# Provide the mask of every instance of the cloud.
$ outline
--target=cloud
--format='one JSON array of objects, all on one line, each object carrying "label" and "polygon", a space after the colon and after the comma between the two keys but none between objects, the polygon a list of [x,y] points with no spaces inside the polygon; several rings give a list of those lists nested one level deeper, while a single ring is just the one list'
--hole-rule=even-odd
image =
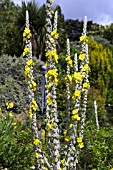
[{"label": "cloud", "polygon": [[[92,20],[93,21],[104,25],[109,24],[112,22],[113,22],[113,0],[55,0],[55,3],[53,4],[57,4],[61,6],[62,11],[63,15],[64,13],[65,19],[78,19],[82,20],[86,15],[88,18],[88,20]],[[37,0],[40,6],[47,1],[45,0]],[[16,3],[21,4],[21,0],[12,0]],[[27,1],[29,0],[25,0]]]}]

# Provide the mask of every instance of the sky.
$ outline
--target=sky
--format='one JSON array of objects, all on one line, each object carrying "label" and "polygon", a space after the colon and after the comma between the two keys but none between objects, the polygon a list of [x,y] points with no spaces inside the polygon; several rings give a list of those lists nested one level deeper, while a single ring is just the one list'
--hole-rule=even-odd
[{"label": "sky", "polygon": [[[92,20],[94,23],[98,23],[104,25],[110,25],[108,24],[113,23],[113,0],[55,0],[54,5],[60,5],[62,10],[62,12],[64,15],[65,19],[76,19],[83,20],[85,15],[86,17],[87,15],[88,20]],[[45,0],[36,0],[40,7],[42,5],[47,1]],[[13,1],[17,4],[21,5],[21,0],[11,0]],[[30,0],[26,0],[27,2]]]}]

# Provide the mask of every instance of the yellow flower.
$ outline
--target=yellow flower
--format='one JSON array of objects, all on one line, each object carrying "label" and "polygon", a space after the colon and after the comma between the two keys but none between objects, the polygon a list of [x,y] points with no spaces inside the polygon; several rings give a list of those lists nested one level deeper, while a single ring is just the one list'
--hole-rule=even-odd
[{"label": "yellow flower", "polygon": [[56,40],[57,39],[59,38],[59,34],[57,32],[55,35]]},{"label": "yellow flower", "polygon": [[45,124],[47,121],[47,119],[42,120],[44,121]]},{"label": "yellow flower", "polygon": [[84,143],[82,142],[83,143],[79,143],[78,146],[82,149],[84,147]]},{"label": "yellow flower", "polygon": [[48,66],[48,62],[46,60],[45,66],[47,67]]},{"label": "yellow flower", "polygon": [[69,56],[64,59],[67,61],[71,60],[70,59],[70,56]]},{"label": "yellow flower", "polygon": [[14,107],[14,103],[12,102],[7,103],[9,102],[6,103],[7,109],[13,108]]},{"label": "yellow flower", "polygon": [[42,129],[42,137],[45,137],[45,131],[46,130]]},{"label": "yellow flower", "polygon": [[78,143],[82,143],[82,137],[78,137],[77,140]]},{"label": "yellow flower", "polygon": [[45,77],[57,77],[58,75],[57,70],[56,69],[52,69],[48,71],[45,75]]},{"label": "yellow flower", "polygon": [[50,93],[48,93],[47,102],[48,105],[52,105],[52,97]]},{"label": "yellow flower", "polygon": [[65,139],[65,141],[69,142],[70,141],[70,137],[68,136],[66,136]]},{"label": "yellow flower", "polygon": [[82,82],[83,76],[80,72],[75,72],[73,75],[74,80],[75,78],[76,83],[79,83],[81,80]]},{"label": "yellow flower", "polygon": [[64,165],[65,159],[64,159],[62,160],[61,161],[62,165]]},{"label": "yellow flower", "polygon": [[113,168],[109,169],[112,170],[113,170]]},{"label": "yellow flower", "polygon": [[36,90],[36,84],[33,80],[30,85],[30,88],[34,90],[35,92]]},{"label": "yellow flower", "polygon": [[72,112],[72,113],[74,116],[77,112],[78,111],[74,109]]},{"label": "yellow flower", "polygon": [[54,39],[52,38],[50,38],[50,42],[53,43],[54,43]]},{"label": "yellow flower", "polygon": [[72,76],[71,75],[67,75],[67,77],[70,82],[71,84],[72,82]]},{"label": "yellow flower", "polygon": [[49,11],[52,13],[50,14],[54,14],[54,11],[53,10]]},{"label": "yellow flower", "polygon": [[23,37],[25,37],[30,38],[32,35],[29,28],[25,28],[25,29],[23,33]]},{"label": "yellow flower", "polygon": [[72,116],[72,120],[76,120],[79,121],[80,119],[79,115],[77,114],[76,114]]},{"label": "yellow flower", "polygon": [[47,83],[45,87],[48,89],[50,89],[52,87],[52,83],[50,82],[48,85]]},{"label": "yellow flower", "polygon": [[32,100],[32,102],[30,108],[34,111],[36,111],[38,107],[38,106],[35,100]]},{"label": "yellow flower", "polygon": [[82,71],[90,71],[90,67],[86,64],[86,65],[82,67]]},{"label": "yellow flower", "polygon": [[60,156],[56,156],[55,161],[56,163],[58,161],[59,157]]},{"label": "yellow flower", "polygon": [[83,85],[83,89],[86,88],[88,88],[89,90],[90,86],[89,82],[84,82]]},{"label": "yellow flower", "polygon": [[24,48],[23,56],[27,55],[30,51],[31,50],[27,47]]},{"label": "yellow flower", "polygon": [[76,99],[77,97],[80,98],[81,97],[80,93],[81,92],[77,90],[74,92],[74,96],[73,94],[72,99]]},{"label": "yellow flower", "polygon": [[37,152],[35,155],[36,158],[39,158],[39,154]]},{"label": "yellow flower", "polygon": [[[52,51],[47,51],[46,53],[46,57],[49,57],[50,59],[54,58],[55,62],[58,63],[58,56],[56,50],[50,50]],[[52,40],[51,39],[51,41],[52,41]]]},{"label": "yellow flower", "polygon": [[73,126],[73,124],[69,124],[69,128],[72,128]]},{"label": "yellow flower", "polygon": [[12,125],[15,126],[18,124],[14,122],[13,121]]},{"label": "yellow flower", "polygon": [[68,64],[70,65],[71,68],[72,66],[72,60],[71,60],[69,62],[68,60]]},{"label": "yellow flower", "polygon": [[67,56],[65,60],[69,63],[67,64],[71,65],[69,66],[72,67],[72,61],[69,55],[68,58]]},{"label": "yellow flower", "polygon": [[58,32],[55,30],[53,30],[50,35],[53,36]]},{"label": "yellow flower", "polygon": [[64,130],[63,134],[64,133],[65,136],[67,134],[67,130]]},{"label": "yellow flower", "polygon": [[53,126],[53,124],[47,124],[45,128],[47,131],[51,130]]},{"label": "yellow flower", "polygon": [[87,40],[87,36],[86,35],[82,35],[80,38],[80,42],[85,41]]},{"label": "yellow flower", "polygon": [[84,60],[86,55],[84,54],[80,54],[79,57],[79,59],[83,61]]},{"label": "yellow flower", "polygon": [[27,34],[31,33],[30,32],[30,29],[29,28],[25,28],[24,32]]},{"label": "yellow flower", "polygon": [[33,143],[35,145],[41,144],[41,141],[39,139],[35,139]]},{"label": "yellow flower", "polygon": [[29,68],[29,66],[34,66],[35,65],[33,61],[31,60],[33,59],[31,59],[27,61],[26,64]]},{"label": "yellow flower", "polygon": [[10,111],[9,116],[9,117],[13,117],[13,115]]},{"label": "yellow flower", "polygon": [[30,119],[32,119],[33,115],[31,111],[30,114]]},{"label": "yellow flower", "polygon": [[45,170],[48,170],[48,168],[45,168]]}]

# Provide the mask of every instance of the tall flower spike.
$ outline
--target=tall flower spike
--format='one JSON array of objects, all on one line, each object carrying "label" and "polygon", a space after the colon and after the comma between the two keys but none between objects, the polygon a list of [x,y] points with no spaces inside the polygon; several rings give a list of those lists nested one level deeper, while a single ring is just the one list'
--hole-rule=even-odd
[{"label": "tall flower spike", "polygon": [[[56,40],[58,36],[57,31],[57,12],[55,12],[55,14],[53,30],[52,29],[52,24],[51,20],[52,18],[51,7],[52,1],[48,0],[47,0],[46,7],[46,14],[47,12],[46,19],[46,47],[47,65],[47,71],[46,78],[47,76],[46,87],[46,94],[47,98],[46,103],[46,116],[47,122],[46,129],[48,129],[47,134],[47,140],[48,148],[50,155],[50,162],[54,170],[55,169],[59,169],[60,167],[60,154],[59,152],[60,148],[59,135],[58,122],[58,118],[56,97],[56,93],[57,77],[58,75],[55,63],[59,62],[58,61],[58,57],[56,49]],[[56,159],[51,159],[54,157]]]},{"label": "tall flower spike", "polygon": [[[80,36],[80,40],[82,43],[82,51],[79,57],[80,61],[80,66],[79,68],[80,72],[77,72],[77,70],[74,65],[75,71],[75,72],[73,76],[76,82],[74,95],[73,96],[74,101],[75,99],[75,103],[74,110],[73,109],[72,114],[75,113],[71,118],[73,123],[72,130],[73,131],[71,137],[70,146],[68,152],[69,157],[68,155],[67,165],[69,162],[70,164],[70,168],[72,169],[76,169],[76,165],[78,161],[78,157],[79,153],[76,149],[76,146],[75,148],[77,141],[75,139],[77,138],[78,120],[80,120],[80,118],[78,114],[80,109],[81,102],[81,98],[82,86],[84,75],[83,76],[83,71],[82,67],[83,68],[85,64],[86,52],[86,39],[87,39],[86,35],[87,21],[87,17],[85,17],[84,22],[83,33],[81,37]],[[79,143],[79,147],[81,148],[83,147],[83,143]]]},{"label": "tall flower spike", "polygon": [[[66,77],[66,99],[67,99],[66,103],[67,109],[66,107],[67,113],[67,122],[66,126],[67,130],[68,130],[70,119],[70,86],[72,79],[71,75],[70,74],[70,67],[72,67],[72,61],[70,55],[70,42],[68,38],[67,41],[67,52],[66,59],[65,59],[67,62]],[[68,163],[71,156],[71,152],[70,154],[71,150],[69,153],[68,148],[69,143],[68,140],[65,146],[65,150],[64,153],[65,157],[64,166],[66,168],[68,168]],[[67,162],[67,155],[69,159],[68,160]]]},{"label": "tall flower spike", "polygon": [[[83,138],[83,135],[85,123],[86,114],[87,100],[87,95],[89,87],[89,82],[88,78],[89,76],[89,72],[87,68],[85,75],[84,82],[85,83],[87,83],[85,87],[84,88],[83,92],[84,96],[82,104],[82,110],[81,121],[80,132],[79,136]],[[88,55],[88,46],[86,43],[86,60],[85,58],[86,62],[86,66],[87,65],[89,64]],[[83,85],[84,87],[84,84]]]},{"label": "tall flower spike", "polygon": [[[81,106],[82,110],[81,108],[81,123],[80,121],[81,125],[80,123],[79,137],[83,139],[84,128],[85,124],[86,113],[87,101],[87,96],[89,85],[89,79],[88,81],[89,73],[88,75],[89,69],[86,69],[84,72],[84,77],[85,75],[84,79],[83,88],[84,86],[83,93],[83,100]],[[88,67],[89,62],[88,55],[88,49],[87,40],[86,42],[87,37],[85,37],[85,39],[83,41],[82,48],[82,52],[85,53],[85,59],[82,61],[80,62],[82,63],[80,69],[81,67],[81,72],[83,72],[83,68],[84,68],[86,64]],[[87,17],[85,17],[84,22],[83,35],[81,36],[86,36],[87,21]],[[77,148],[76,154],[76,158],[74,164],[76,165],[78,162],[78,158],[80,151],[80,149],[83,147],[78,147],[80,148]],[[84,85],[85,83],[85,87]]]},{"label": "tall flower spike", "polygon": [[[51,38],[50,35],[52,31],[52,22],[51,24],[52,15],[50,11],[51,11],[51,6],[52,2],[51,0],[47,0],[46,3],[46,50],[45,48],[46,55],[46,57],[49,52],[49,55],[52,48],[51,42],[50,39]],[[48,72],[51,66],[50,58],[48,56],[46,59],[47,70],[46,79],[46,93],[45,91],[46,95],[46,118],[47,122],[46,123],[46,128],[50,123],[50,106],[49,104],[50,100],[51,100],[49,91],[49,87],[51,87],[51,85],[49,81]],[[47,137],[48,152],[51,154],[52,154],[51,145],[51,134],[49,129],[47,132],[46,138]],[[50,164],[52,164],[52,159],[50,159]]]},{"label": "tall flower spike", "polygon": [[[60,167],[60,138],[59,134],[58,121],[58,116],[57,103],[56,98],[57,100],[56,91],[56,82],[58,74],[57,73],[56,80],[53,81],[53,85],[51,91],[53,98],[52,110],[51,111],[53,114],[52,121],[53,119],[53,126],[52,130],[53,134],[53,139],[54,149],[53,147],[54,151],[54,156],[56,160],[55,159],[55,164],[54,168],[57,169],[61,168]],[[57,29],[57,23],[58,13],[59,12],[55,11],[54,20],[53,29],[52,33],[56,32],[55,33],[53,39],[54,39],[54,43],[52,43],[52,47],[54,51],[58,51],[56,49],[56,44],[58,36]],[[56,60],[54,57],[54,60],[52,62],[53,69],[56,70]],[[57,57],[59,56],[56,53]]]},{"label": "tall flower spike", "polygon": [[[66,70],[67,77],[66,86],[67,100],[67,109],[66,107],[67,113],[67,121],[69,124],[70,114],[70,83],[69,79],[70,75],[70,68],[72,65],[72,61],[70,55],[70,42],[68,38],[67,40],[67,56],[65,60],[67,61],[67,72]],[[67,125],[68,127],[68,124]]]},{"label": "tall flower spike", "polygon": [[[27,84],[28,82],[29,99],[29,112],[31,120],[31,126],[33,138],[36,142],[38,139],[38,131],[37,126],[36,113],[37,107],[38,107],[34,98],[34,90],[36,90],[36,83],[34,82],[33,71],[34,62],[32,60],[32,46],[30,38],[31,37],[31,33],[29,27],[29,14],[27,10],[26,13],[26,25],[23,35],[23,37],[27,40],[25,41],[26,43],[24,51],[24,55],[26,56],[26,62],[25,69],[24,73]],[[36,158],[36,165],[38,169],[43,169],[44,165],[43,167],[42,155],[40,147],[41,143],[40,142],[37,146],[35,141],[34,143],[33,141],[35,148],[34,146],[34,150],[35,154],[34,154]],[[27,51],[26,53],[26,48],[27,49],[30,49],[28,50]]]},{"label": "tall flower spike", "polygon": [[[76,139],[75,141],[77,134],[77,123],[79,119],[80,121],[80,118],[78,114],[79,109],[80,105],[80,101],[81,100],[78,95],[78,98],[76,95],[76,98],[74,100],[74,108],[72,112],[71,120],[72,128],[72,133],[70,137],[71,138],[70,143],[70,144],[69,148],[67,152],[68,158],[66,163],[67,165],[70,164],[70,168],[73,169],[75,169],[74,160],[76,149]],[[75,54],[74,59],[74,75],[76,75],[76,78],[78,74],[79,76],[78,67],[77,54]],[[76,81],[75,87],[75,91],[74,95],[75,93],[78,94],[76,93],[80,94],[80,90],[79,92],[80,87],[79,87],[81,83],[82,80],[81,80],[77,82]]]}]

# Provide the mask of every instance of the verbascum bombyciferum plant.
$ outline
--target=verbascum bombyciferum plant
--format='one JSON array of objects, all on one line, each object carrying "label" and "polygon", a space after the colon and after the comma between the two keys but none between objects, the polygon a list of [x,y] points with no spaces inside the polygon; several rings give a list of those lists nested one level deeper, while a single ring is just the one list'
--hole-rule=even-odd
[{"label": "verbascum bombyciferum plant", "polygon": [[59,153],[60,147],[60,142],[59,138],[60,138],[59,134],[58,121],[58,113],[57,109],[56,92],[56,88],[58,80],[57,78],[58,76],[56,65],[57,62],[58,64],[58,56],[56,48],[56,42],[59,36],[59,35],[57,32],[57,11],[55,12],[54,19],[54,23],[52,28],[52,23],[51,21],[53,12],[51,8],[52,1],[48,0],[46,4],[46,11],[47,15],[46,22],[46,55],[47,59],[46,63],[47,67],[46,80],[46,120],[47,140],[48,148],[50,157],[50,162],[52,166],[51,168],[55,169],[59,169],[60,167],[60,151]]},{"label": "verbascum bombyciferum plant", "polygon": [[34,97],[34,93],[36,90],[36,84],[34,80],[33,73],[33,66],[35,65],[32,59],[32,48],[31,39],[32,35],[30,30],[29,27],[29,15],[27,10],[26,12],[26,26],[23,33],[23,39],[25,43],[25,49],[24,47],[23,57],[27,58],[26,59],[25,71],[24,72],[25,79],[28,85],[29,97],[29,114],[31,121],[31,128],[33,137],[34,151],[35,152],[34,155],[36,159],[36,167],[39,169],[43,168],[43,164],[44,162],[42,158],[41,147],[41,141],[39,140],[37,124],[36,115],[36,111],[38,107],[37,103],[36,102]]},{"label": "verbascum bombyciferum plant", "polygon": [[[28,26],[26,23],[27,30],[26,32],[26,28],[23,35],[26,42],[26,45],[23,54],[27,59],[25,69],[25,77],[28,84],[30,104],[30,115],[32,122],[33,139],[33,143],[35,147],[35,155],[37,162],[37,169],[46,170],[48,169],[53,170],[59,170],[76,169],[77,164],[78,162],[78,158],[80,151],[84,146],[83,139],[83,133],[85,121],[85,117],[87,98],[87,94],[89,86],[88,73],[90,69],[88,65],[88,51],[86,30],[87,21],[85,17],[83,33],[80,39],[82,46],[82,51],[79,57],[79,68],[77,61],[77,55],[75,55],[74,62],[74,73],[70,75],[70,69],[73,65],[70,55],[70,47],[69,40],[67,40],[67,54],[66,58],[67,64],[67,73],[66,77],[67,83],[66,87],[67,93],[67,103],[68,107],[67,109],[68,117],[68,121],[66,130],[64,130],[64,135],[65,147],[61,148],[60,139],[60,134],[58,124],[58,116],[56,96],[56,88],[58,80],[58,74],[56,66],[56,63],[58,63],[58,56],[56,48],[56,42],[59,36],[57,32],[57,12],[55,12],[54,19],[54,23],[52,28],[52,22],[53,12],[51,8],[52,0],[47,0],[46,7],[46,14],[47,12],[46,21],[46,55],[47,59],[46,64],[47,68],[47,72],[45,76],[46,78],[46,118],[45,120],[46,124],[45,129],[47,133],[46,140],[46,153],[42,149],[42,142],[37,134],[38,130],[36,124],[36,115],[37,105],[34,99],[34,92],[36,89],[36,84],[33,78],[33,69],[34,63],[32,60],[32,48],[30,40],[31,34]],[[75,88],[71,99],[70,94],[70,87],[71,83],[75,83]],[[70,108],[70,101],[73,101],[74,105],[73,109]],[[25,18],[28,18],[28,13]]]},{"label": "verbascum bombyciferum plant", "polygon": [[[53,2],[51,1],[53,0],[47,0],[46,3],[46,50],[45,48],[46,54],[46,58],[47,74],[45,75],[46,77],[46,128],[45,128],[47,132],[46,138],[47,138],[46,142],[47,144],[48,154],[51,155],[50,160],[50,162],[48,163],[52,164],[52,158],[53,154],[52,149],[54,147],[51,147],[52,141],[51,143],[52,138],[51,131],[53,126],[53,122],[51,120],[51,113],[52,97],[51,91],[52,85],[52,79],[55,79],[56,77],[57,72],[51,68],[51,63],[52,65],[51,61],[52,57],[56,54],[54,50],[52,50],[51,34],[52,30],[52,22],[51,22],[53,14],[52,15],[51,9],[52,11],[51,6]],[[52,166],[51,168],[53,168]]]},{"label": "verbascum bombyciferum plant", "polygon": [[[87,40],[86,31],[87,23],[87,19],[85,16],[84,22],[83,33],[81,37],[80,36],[80,41],[82,44],[82,49],[81,53],[78,58],[79,60],[79,67],[78,69],[77,56],[75,53],[74,64],[74,72],[72,76],[71,81],[75,84],[75,88],[74,92],[72,96],[72,99],[74,103],[74,107],[70,115],[70,122],[68,130],[64,132],[66,137],[67,143],[67,151],[64,152],[68,155],[64,158],[64,163],[65,169],[76,169],[76,167],[78,162],[78,158],[80,151],[84,146],[83,139],[83,133],[85,121],[85,117],[87,100],[87,96],[88,88],[90,87],[88,79],[88,73],[90,69],[88,65],[88,51]],[[67,133],[68,135],[70,131],[70,136],[67,136]],[[69,146],[68,144],[69,142]],[[81,108],[83,109],[80,109]]]},{"label": "verbascum bombyciferum plant", "polygon": [[[72,61],[70,55],[70,49],[69,40],[67,40],[67,55],[66,59],[67,63],[67,73],[66,77],[67,83],[66,87],[67,93],[67,103],[68,107],[67,110],[69,114],[68,115],[68,123],[67,125],[68,127],[64,132],[65,147],[60,149],[59,133],[58,124],[58,115],[57,111],[56,94],[57,77],[58,75],[57,70],[55,65],[58,61],[58,56],[56,51],[56,47],[55,43],[56,37],[58,38],[57,28],[53,27],[47,24],[46,26],[47,32],[46,38],[47,38],[46,48],[46,52],[47,62],[46,61],[47,68],[47,72],[46,76],[47,80],[46,87],[46,92],[47,96],[46,103],[46,122],[47,138],[48,142],[47,143],[49,148],[48,148],[50,159],[50,169],[54,169],[58,170],[65,169],[63,170],[72,169],[76,169],[76,166],[78,162],[78,158],[80,151],[84,146],[83,139],[83,133],[85,120],[85,116],[87,99],[87,94],[89,86],[88,75],[88,73],[90,69],[88,65],[88,51],[87,40],[86,31],[87,21],[85,17],[84,24],[83,33],[81,37],[80,36],[80,40],[82,44],[82,50],[80,55],[79,56],[79,60],[80,64],[78,69],[77,56],[75,53],[74,66],[74,72],[71,76],[70,72],[70,68],[73,66]],[[72,98],[74,105],[74,107],[72,111],[70,108],[70,85],[71,83],[75,83],[75,89]],[[50,25],[51,19],[52,17],[48,18],[50,19],[46,19],[47,22],[48,20]],[[50,26],[51,29],[48,28],[47,25]],[[61,155],[62,154],[65,156],[61,157]],[[51,12],[49,12],[49,15],[51,15]],[[83,107],[82,110],[79,108]],[[48,48],[48,44],[50,45]],[[50,7],[49,10],[51,11]]]},{"label": "verbascum bombyciferum plant", "polygon": [[[68,145],[70,138],[68,135],[70,134],[68,134],[68,130],[70,119],[70,97],[71,99],[70,94],[70,87],[72,83],[72,78],[70,70],[71,70],[72,64],[72,60],[70,54],[70,42],[68,38],[67,40],[67,52],[66,57],[65,59],[67,64],[66,73],[66,100],[67,98],[66,105],[66,112],[67,118],[65,119],[67,119],[66,123],[67,121],[66,126],[66,130],[64,130],[64,139],[66,143],[65,147],[65,151],[64,152],[65,158],[62,159],[63,162],[62,163],[65,168],[67,164],[66,165],[66,160],[65,162],[68,152]],[[69,154],[68,156],[70,156]]]},{"label": "verbascum bombyciferum plant", "polygon": [[83,138],[85,122],[86,115],[87,99],[88,89],[90,88],[89,79],[88,81],[89,76],[89,72],[90,70],[89,66],[88,51],[88,47],[87,42],[88,42],[86,34],[87,22],[87,17],[85,17],[84,20],[83,34],[82,35],[80,38],[80,40],[82,44],[82,51],[80,55],[79,56],[79,60],[81,61],[80,68],[80,72],[83,77],[83,79],[80,83],[79,90],[82,96],[81,105],[79,112],[80,112],[80,127],[77,140],[78,146],[76,152],[76,158],[74,162],[74,164],[75,166],[78,162],[78,158],[80,151],[80,149],[84,147]]},{"label": "verbascum bombyciferum plant", "polygon": [[[72,82],[72,78],[70,74],[70,70],[72,66],[72,60],[70,54],[70,42],[68,38],[67,41],[67,55],[65,59],[67,63],[66,76],[66,86],[67,100],[67,110],[66,108],[67,112],[67,123],[69,121],[70,113],[70,85]],[[68,124],[67,125],[68,127]]]}]

